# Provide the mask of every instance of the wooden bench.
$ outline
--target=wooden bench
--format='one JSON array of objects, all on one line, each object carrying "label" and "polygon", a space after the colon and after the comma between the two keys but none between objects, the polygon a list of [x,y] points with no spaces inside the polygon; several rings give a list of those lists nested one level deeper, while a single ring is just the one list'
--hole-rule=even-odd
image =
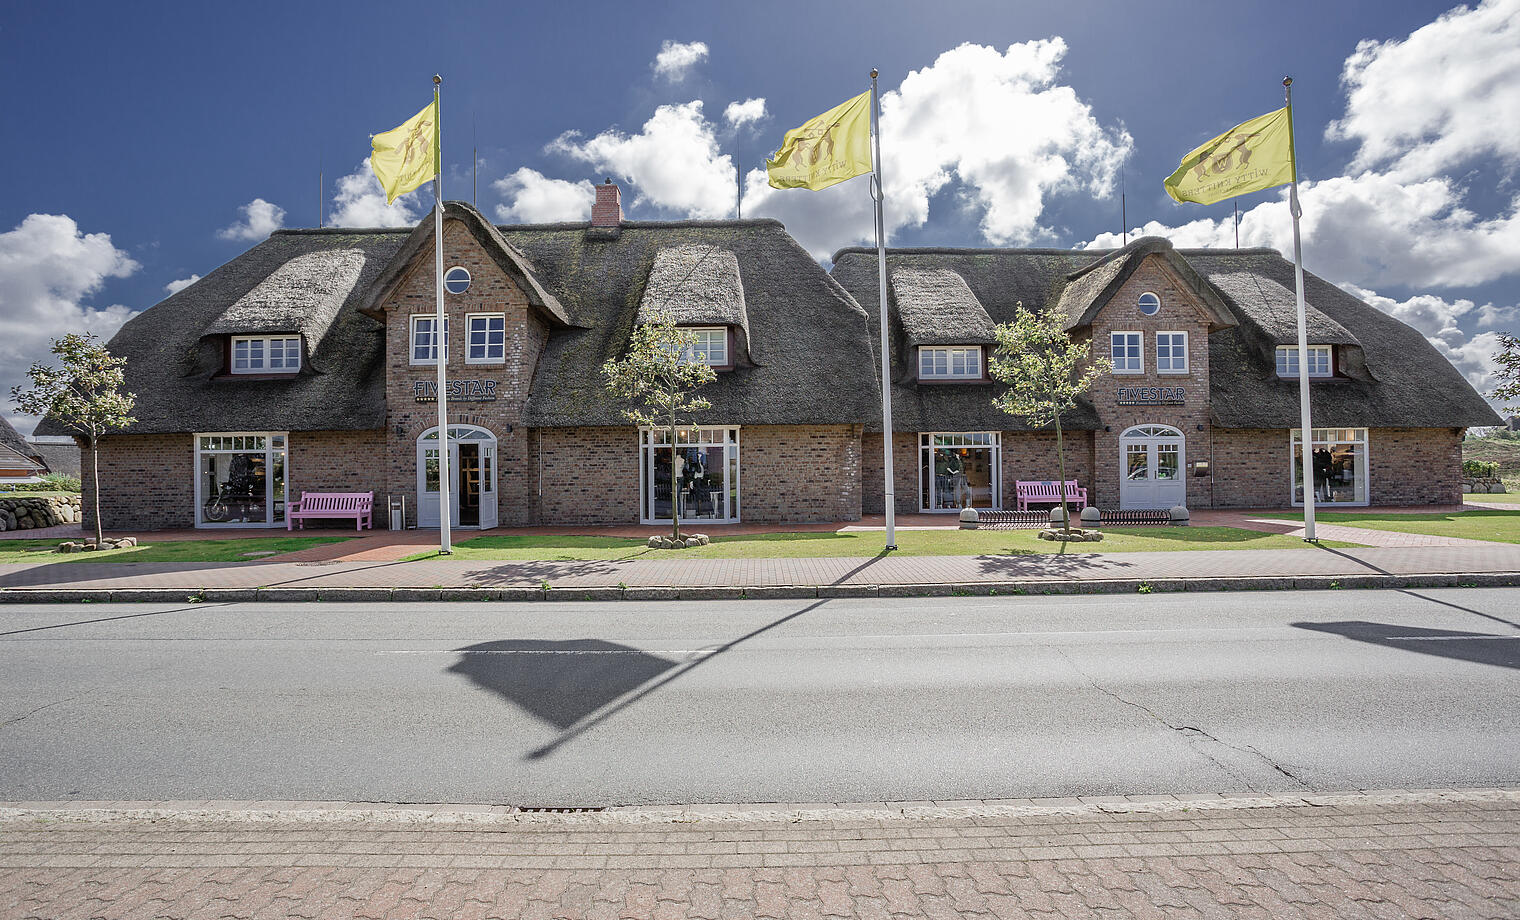
[{"label": "wooden bench", "polygon": [[291,530],[296,521],[300,521],[303,530],[305,518],[353,518],[356,522],[356,531],[367,527],[372,529],[373,491],[362,493],[342,493],[302,492],[300,500],[287,504],[286,515],[287,531]]},{"label": "wooden bench", "polygon": [[[1060,481],[1016,481],[1016,497],[1018,510],[1027,512],[1029,503],[1034,502],[1059,504],[1061,500]],[[1073,480],[1065,482],[1067,502],[1080,508],[1087,505],[1087,493],[1085,489],[1078,486],[1077,481]]]}]

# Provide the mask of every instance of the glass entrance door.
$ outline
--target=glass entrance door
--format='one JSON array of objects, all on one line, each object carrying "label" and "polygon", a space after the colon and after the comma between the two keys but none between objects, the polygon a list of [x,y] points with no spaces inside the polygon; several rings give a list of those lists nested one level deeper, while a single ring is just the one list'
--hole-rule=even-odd
[{"label": "glass entrance door", "polygon": [[[454,526],[488,529],[497,525],[497,498],[495,485],[497,441],[488,430],[475,426],[458,425],[449,427],[450,519]],[[439,527],[441,522],[439,510],[441,497],[438,429],[433,427],[418,438],[418,522],[420,527]]]},{"label": "glass entrance door", "polygon": [[996,509],[1001,507],[1000,484],[1000,441],[997,432],[940,433],[920,433],[920,475],[921,511],[954,511],[966,507],[981,509]]},{"label": "glass entrance door", "polygon": [[679,431],[672,467],[672,450],[668,431],[641,431],[642,523],[653,524],[669,522],[673,500],[677,503],[680,520],[693,522],[732,523],[739,521],[739,455],[738,428],[700,428]]},{"label": "glass entrance door", "polygon": [[1183,474],[1185,440],[1180,430],[1167,426],[1154,425],[1129,428],[1120,437],[1121,509],[1167,509],[1186,503],[1186,481]]}]

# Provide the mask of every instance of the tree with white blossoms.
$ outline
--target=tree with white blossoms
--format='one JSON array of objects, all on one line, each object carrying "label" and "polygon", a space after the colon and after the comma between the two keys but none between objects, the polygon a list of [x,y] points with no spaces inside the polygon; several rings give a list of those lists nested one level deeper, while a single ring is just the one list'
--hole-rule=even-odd
[{"label": "tree with white blossoms", "polygon": [[697,354],[698,338],[691,330],[680,328],[669,314],[655,313],[646,322],[635,324],[627,354],[620,359],[609,359],[602,367],[606,389],[615,396],[635,404],[623,410],[623,416],[639,427],[666,431],[671,449],[671,510],[672,540],[680,541],[678,490],[679,469],[678,432],[697,427],[690,420],[691,414],[710,408],[710,401],[690,391],[716,379],[716,373]]},{"label": "tree with white blossoms", "polygon": [[94,335],[67,334],[53,342],[51,351],[58,358],[61,368],[35,363],[26,373],[32,384],[31,388],[13,387],[11,397],[25,414],[37,416],[49,416],[86,439],[91,459],[96,546],[102,546],[102,520],[98,468],[98,439],[108,432],[125,428],[136,421],[130,414],[135,402],[135,395],[123,391],[126,359],[114,357]]},{"label": "tree with white blossoms", "polygon": [[1007,385],[1007,389],[993,399],[993,404],[1002,411],[1021,418],[1031,426],[1039,428],[1054,424],[1056,436],[1063,528],[1071,529],[1067,500],[1062,414],[1074,408],[1078,397],[1089,389],[1095,380],[1109,372],[1112,365],[1108,358],[1091,358],[1091,339],[1073,340],[1064,329],[1065,317],[1054,310],[1039,314],[1026,310],[1020,301],[1014,321],[996,326],[994,332],[997,345],[989,363],[990,376]]}]

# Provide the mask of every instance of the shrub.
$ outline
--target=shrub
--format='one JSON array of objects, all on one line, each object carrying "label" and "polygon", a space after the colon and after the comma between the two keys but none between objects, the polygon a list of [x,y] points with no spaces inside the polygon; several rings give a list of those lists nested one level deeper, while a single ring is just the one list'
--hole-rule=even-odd
[{"label": "shrub", "polygon": [[46,474],[40,482],[12,484],[6,491],[13,492],[73,492],[77,493],[82,491],[82,484],[79,479],[65,474]]},{"label": "shrub", "polygon": [[1497,463],[1487,463],[1479,460],[1467,459],[1463,461],[1463,475],[1467,478],[1492,478],[1496,476],[1498,467]]}]

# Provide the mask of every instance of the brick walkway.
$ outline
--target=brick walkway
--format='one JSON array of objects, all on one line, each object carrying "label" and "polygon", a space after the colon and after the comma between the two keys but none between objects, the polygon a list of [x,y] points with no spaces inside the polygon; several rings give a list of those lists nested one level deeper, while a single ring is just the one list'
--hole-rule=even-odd
[{"label": "brick walkway", "polygon": [[[1321,540],[1350,543],[1379,547],[1465,546],[1492,545],[1487,541],[1425,534],[1388,531],[1316,521],[1316,537]],[[1194,514],[1193,524],[1200,526],[1228,526],[1302,538],[1306,532],[1303,523],[1263,517],[1258,512],[1208,511]],[[1444,509],[1427,509],[1422,513],[1439,513]],[[1520,508],[1512,506],[1508,509],[1520,512]],[[1465,510],[1475,510],[1471,505]]]},{"label": "brick walkway", "polygon": [[1156,583],[1184,579],[1197,588],[1212,579],[1272,577],[1283,579],[1286,588],[1299,576],[1440,575],[1451,573],[1520,573],[1520,544],[1481,543],[1474,546],[1226,551],[1185,551],[1013,556],[899,556],[872,558],[696,559],[560,562],[484,562],[452,559],[398,562],[97,563],[91,562],[0,564],[0,588],[103,589],[160,588],[422,588],[441,587],[538,588],[544,583],[570,590],[625,586],[715,588],[810,586],[952,586],[1019,582],[1039,584],[1145,579]]},{"label": "brick walkway", "polygon": [[221,814],[189,813],[89,818],[78,812],[14,813],[0,823],[0,918],[33,918],[674,918],[1134,917],[1145,918],[1512,918],[1520,916],[1520,792],[1336,796],[1305,800],[1111,801],[1051,807],[965,803],[971,807],[770,812],[650,811],[565,816],[504,814],[492,809],[391,811],[368,815],[323,810]]}]

